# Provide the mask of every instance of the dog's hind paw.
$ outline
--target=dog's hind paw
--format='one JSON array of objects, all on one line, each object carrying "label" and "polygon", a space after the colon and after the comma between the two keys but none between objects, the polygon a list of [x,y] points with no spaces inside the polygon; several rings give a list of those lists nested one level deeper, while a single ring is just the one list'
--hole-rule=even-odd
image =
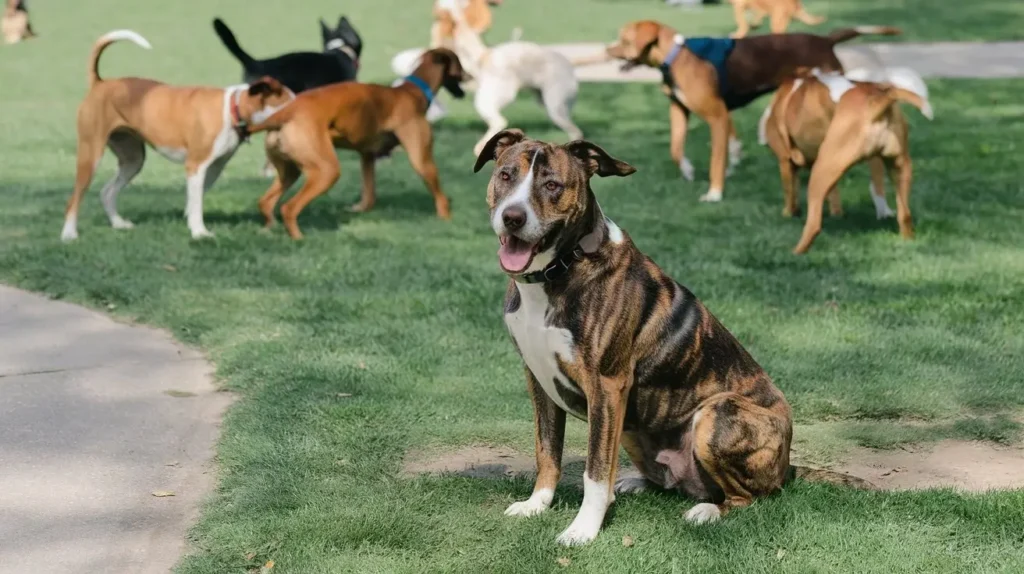
[{"label": "dog's hind paw", "polygon": [[679,167],[683,178],[688,181],[694,181],[695,175],[695,169],[693,165],[688,158],[684,156],[679,163]]},{"label": "dog's hind paw", "polygon": [[617,479],[614,486],[614,492],[617,494],[625,494],[642,492],[648,490],[649,486],[648,481],[642,477],[622,477]]},{"label": "dog's hind paw", "polygon": [[702,202],[721,202],[723,197],[722,196],[722,190],[718,189],[711,189],[705,194],[698,199]]},{"label": "dog's hind paw", "polygon": [[119,216],[114,216],[111,220],[111,225],[114,229],[118,229],[125,230],[134,228],[134,224],[130,221],[123,218]]},{"label": "dog's hind paw", "polygon": [[717,505],[709,503],[700,503],[691,508],[683,517],[688,521],[697,525],[718,521],[721,517],[721,510]]}]

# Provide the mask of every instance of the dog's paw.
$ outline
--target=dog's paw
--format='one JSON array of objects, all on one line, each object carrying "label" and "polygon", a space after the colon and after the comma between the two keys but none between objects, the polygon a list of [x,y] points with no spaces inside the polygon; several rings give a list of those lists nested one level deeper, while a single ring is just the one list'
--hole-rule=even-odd
[{"label": "dog's paw", "polygon": [[534,494],[527,500],[514,503],[507,508],[504,513],[507,516],[513,516],[530,517],[541,513],[547,510],[551,504],[552,494],[550,491],[541,491]]},{"label": "dog's paw", "polygon": [[614,492],[617,494],[625,494],[642,492],[648,490],[649,486],[648,481],[642,477],[621,477],[616,480],[614,487]]},{"label": "dog's paw", "polygon": [[594,523],[589,521],[583,520],[577,517],[570,526],[557,537],[558,544],[565,546],[579,546],[587,544],[595,539],[600,529],[600,523]]},{"label": "dog's paw", "polygon": [[693,165],[688,158],[684,156],[681,160],[679,164],[680,171],[684,179],[688,181],[694,181],[695,175],[695,170]]},{"label": "dog's paw", "polygon": [[191,236],[193,240],[209,239],[215,237],[214,234],[205,228],[200,228],[202,229],[195,230],[191,232]]},{"label": "dog's paw", "polygon": [[705,194],[698,199],[702,202],[718,202],[722,201],[722,190],[718,189],[711,189]]},{"label": "dog's paw", "polygon": [[685,520],[697,525],[715,522],[721,518],[721,511],[717,505],[709,503],[700,503],[691,508],[684,516]]},{"label": "dog's paw", "polygon": [[363,202],[358,202],[358,203],[351,205],[348,209],[349,212],[357,213],[361,213],[369,211],[374,206],[371,204],[367,204]]},{"label": "dog's paw", "polygon": [[78,236],[77,230],[73,229],[69,229],[65,228],[62,232],[61,237],[61,242],[70,242],[76,240]]},{"label": "dog's paw", "polygon": [[876,208],[876,216],[879,220],[887,218],[895,217],[895,214],[889,206],[883,192],[883,195],[876,195],[875,185],[871,184],[870,187],[871,196]]},{"label": "dog's paw", "polygon": [[111,226],[115,229],[120,229],[125,230],[134,228],[134,224],[130,221],[123,218],[119,216],[114,216],[111,220]]},{"label": "dog's paw", "polygon": [[263,177],[268,179],[272,179],[276,177],[277,173],[276,169],[271,165],[267,165],[260,169],[260,173]]}]

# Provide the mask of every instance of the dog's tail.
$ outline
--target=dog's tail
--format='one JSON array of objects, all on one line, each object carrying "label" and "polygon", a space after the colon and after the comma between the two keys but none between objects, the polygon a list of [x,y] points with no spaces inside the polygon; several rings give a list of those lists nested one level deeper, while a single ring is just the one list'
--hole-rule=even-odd
[{"label": "dog's tail", "polygon": [[802,466],[791,465],[789,471],[791,481],[794,478],[817,483],[825,483],[862,490],[877,490],[878,488],[870,482],[853,476],[833,471],[818,469],[814,469]]},{"label": "dog's tail", "polygon": [[818,25],[826,21],[826,17],[813,15],[806,11],[802,4],[798,5],[798,10],[794,13],[794,17],[803,23],[812,26]]},{"label": "dog's tail", "polygon": [[859,26],[851,28],[846,28],[835,30],[827,36],[834,45],[843,42],[865,35],[900,35],[903,31],[899,28],[888,26]]},{"label": "dog's tail", "polygon": [[916,71],[907,67],[892,67],[885,70],[888,83],[901,91],[892,93],[897,100],[910,103],[919,109],[924,116],[929,120],[933,119],[933,112],[929,100],[929,93],[926,83]]},{"label": "dog's tail", "polygon": [[213,19],[213,26],[215,31],[224,45],[241,64],[246,71],[250,71],[255,61],[250,55],[241,48],[232,32],[224,22],[219,18]]},{"label": "dog's tail", "polygon": [[510,37],[510,41],[515,42],[520,41],[523,35],[523,30],[520,26],[513,29]]},{"label": "dog's tail", "polygon": [[927,99],[912,91],[890,84],[879,84],[878,87],[881,92],[882,97],[872,102],[871,111],[871,115],[877,118],[897,102],[905,102],[919,109],[922,114],[929,120],[933,119],[933,111]]},{"label": "dog's tail", "polygon": [[90,57],[88,67],[88,80],[90,88],[102,80],[100,76],[98,67],[101,54],[107,47],[115,42],[122,40],[129,40],[143,48],[151,50],[151,46],[146,39],[137,33],[129,30],[116,30],[108,33],[99,38],[94,45]]}]

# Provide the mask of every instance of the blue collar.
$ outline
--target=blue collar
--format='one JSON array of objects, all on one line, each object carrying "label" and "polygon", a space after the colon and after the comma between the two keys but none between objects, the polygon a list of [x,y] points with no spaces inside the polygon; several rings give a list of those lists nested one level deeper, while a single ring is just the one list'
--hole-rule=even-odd
[{"label": "blue collar", "polygon": [[677,34],[674,38],[673,46],[659,67],[663,70],[668,70],[681,51],[685,41],[682,35]]},{"label": "blue collar", "polygon": [[426,98],[428,106],[431,104],[435,96],[433,91],[425,81],[418,77],[410,75],[405,77],[404,81],[412,84],[421,90]]}]

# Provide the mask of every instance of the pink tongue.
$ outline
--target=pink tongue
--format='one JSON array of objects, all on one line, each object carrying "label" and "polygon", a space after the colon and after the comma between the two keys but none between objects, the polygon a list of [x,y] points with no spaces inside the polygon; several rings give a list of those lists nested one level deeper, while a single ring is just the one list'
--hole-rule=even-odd
[{"label": "pink tongue", "polygon": [[499,260],[503,268],[507,271],[515,273],[522,272],[529,264],[532,254],[532,245],[513,237],[509,237],[498,251]]}]

